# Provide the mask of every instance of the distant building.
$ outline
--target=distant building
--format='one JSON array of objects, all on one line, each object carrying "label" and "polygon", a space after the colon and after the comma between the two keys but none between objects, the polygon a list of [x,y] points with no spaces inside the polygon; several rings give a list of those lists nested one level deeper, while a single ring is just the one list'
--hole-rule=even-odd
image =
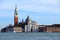
[{"label": "distant building", "polygon": [[6,28],[4,28],[0,30],[2,31],[0,32],[6,32],[7,31]]},{"label": "distant building", "polygon": [[47,28],[46,25],[37,25],[38,29],[38,32],[46,32]]},{"label": "distant building", "polygon": [[10,24],[9,26],[6,26],[6,32],[13,32],[13,27],[15,27]]},{"label": "distant building", "polygon": [[60,32],[60,24],[55,24],[51,25],[45,27],[47,27],[47,32]]},{"label": "distant building", "polygon": [[23,32],[22,29],[22,27],[14,27],[14,32]]}]

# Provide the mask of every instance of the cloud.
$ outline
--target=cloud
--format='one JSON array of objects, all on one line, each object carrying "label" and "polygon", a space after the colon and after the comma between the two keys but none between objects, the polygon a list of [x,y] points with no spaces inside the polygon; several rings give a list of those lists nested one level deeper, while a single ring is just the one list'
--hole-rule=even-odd
[{"label": "cloud", "polygon": [[60,13],[60,8],[56,7],[52,7],[44,6],[36,6],[24,5],[23,8],[23,10],[31,11],[36,12],[42,12],[40,11],[45,12],[46,11],[47,12],[58,13]]},{"label": "cloud", "polygon": [[[55,13],[60,13],[59,0],[30,0],[28,1],[26,0],[21,2],[24,2],[22,4],[23,10],[32,11],[36,11],[34,12],[38,11],[37,12],[43,11],[44,12],[45,11]],[[26,2],[27,2],[27,3],[26,4]]]},{"label": "cloud", "polygon": [[[56,13],[57,14],[58,13],[59,14],[60,13],[60,6],[59,6],[60,1],[59,0],[2,0],[2,2],[0,3],[0,10],[14,10],[15,9],[15,6],[17,4],[18,7],[18,10],[32,11],[31,12],[49,12],[49,13]],[[7,16],[7,15],[3,15],[3,12],[0,12],[0,16]],[[9,12],[7,12],[8,15],[10,15],[10,13]],[[5,11],[4,11],[5,12]],[[12,13],[12,12],[11,13]],[[2,14],[1,14],[2,13]],[[9,13],[9,14],[8,14]]]},{"label": "cloud", "polygon": [[59,4],[59,0],[16,0],[18,1],[14,0],[6,0],[8,1],[3,1],[0,5],[0,9],[10,9],[10,10],[14,9],[16,3],[18,5],[18,9],[21,10],[32,11],[36,11],[34,12],[38,11],[36,12],[44,11],[57,13],[60,13],[59,9],[60,10]]}]

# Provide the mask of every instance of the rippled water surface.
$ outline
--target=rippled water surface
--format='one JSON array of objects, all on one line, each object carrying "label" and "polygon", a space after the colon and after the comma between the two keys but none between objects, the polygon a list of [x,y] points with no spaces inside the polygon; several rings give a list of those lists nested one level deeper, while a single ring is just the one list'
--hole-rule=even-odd
[{"label": "rippled water surface", "polygon": [[60,33],[0,33],[0,40],[60,40]]}]

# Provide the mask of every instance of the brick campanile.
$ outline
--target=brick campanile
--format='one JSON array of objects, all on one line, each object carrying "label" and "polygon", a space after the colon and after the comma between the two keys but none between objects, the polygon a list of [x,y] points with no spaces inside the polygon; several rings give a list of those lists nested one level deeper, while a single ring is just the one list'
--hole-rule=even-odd
[{"label": "brick campanile", "polygon": [[18,17],[17,6],[15,6],[14,18],[14,26],[18,26]]}]

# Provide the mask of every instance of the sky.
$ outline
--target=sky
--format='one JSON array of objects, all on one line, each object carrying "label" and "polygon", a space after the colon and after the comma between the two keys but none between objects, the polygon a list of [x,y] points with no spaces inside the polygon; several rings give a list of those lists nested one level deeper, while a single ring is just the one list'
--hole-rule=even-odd
[{"label": "sky", "polygon": [[30,16],[30,19],[37,22],[41,25],[47,25],[56,24],[60,24],[60,0],[0,0],[0,28],[2,28],[8,26],[10,24],[12,24],[13,26],[14,22],[14,15],[15,5],[17,5],[18,9],[18,11],[19,23],[22,19],[25,20],[27,16]]}]

